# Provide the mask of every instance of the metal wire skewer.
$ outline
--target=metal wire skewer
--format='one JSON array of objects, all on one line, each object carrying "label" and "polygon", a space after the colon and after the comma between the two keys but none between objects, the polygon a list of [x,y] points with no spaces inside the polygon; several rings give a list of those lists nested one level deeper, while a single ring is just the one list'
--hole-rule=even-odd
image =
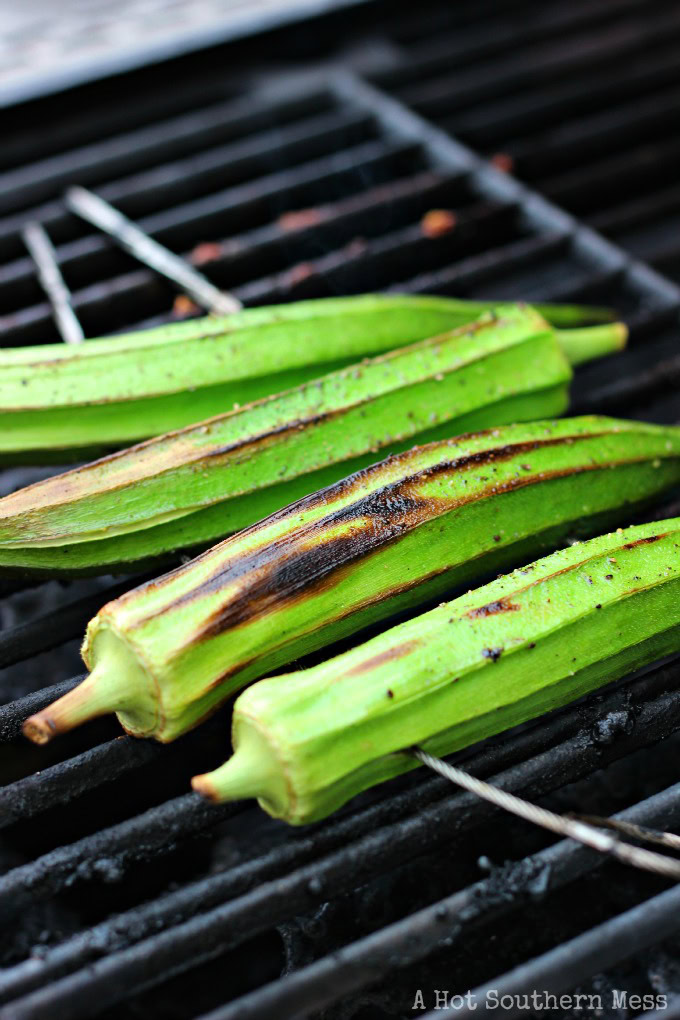
[{"label": "metal wire skewer", "polygon": [[586,846],[629,865],[676,880],[680,880],[680,862],[658,853],[623,843],[619,839],[577,819],[565,817],[526,801],[506,791],[500,789],[424,751],[416,746],[408,751],[420,762],[461,788],[515,815],[564,837],[572,838]]},{"label": "metal wire skewer", "polygon": [[22,238],[36,266],[39,280],[52,306],[55,322],[64,342],[71,344],[80,344],[84,339],[84,332],[72,306],[71,294],[60,272],[55,250],[44,228],[37,221],[31,221],[22,229]]},{"label": "metal wire skewer", "polygon": [[113,238],[127,251],[140,261],[180,286],[194,301],[210,311],[221,314],[232,314],[240,310],[243,305],[237,299],[219,289],[183,259],[173,253],[153,239],[111,205],[89,190],[79,186],[68,188],[65,194],[65,200],[72,211]]}]

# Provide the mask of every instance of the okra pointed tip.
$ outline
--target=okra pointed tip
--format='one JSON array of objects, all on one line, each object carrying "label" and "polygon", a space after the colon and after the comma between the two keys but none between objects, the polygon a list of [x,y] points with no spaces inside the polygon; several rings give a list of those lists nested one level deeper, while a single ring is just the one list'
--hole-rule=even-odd
[{"label": "okra pointed tip", "polygon": [[66,732],[83,722],[107,710],[101,707],[95,678],[93,683],[93,673],[86,680],[53,703],[25,720],[22,726],[22,731],[27,738],[38,744],[46,744],[60,733]]},{"label": "okra pointed tip", "polygon": [[26,719],[22,725],[22,731],[25,736],[34,743],[42,745],[47,743],[56,735],[57,731],[53,721],[46,709]]},{"label": "okra pointed tip", "polygon": [[45,744],[58,734],[66,732],[93,718],[116,711],[122,707],[121,693],[116,682],[112,683],[105,665],[101,664],[92,671],[83,682],[37,713],[27,718],[22,725],[22,731],[27,738],[38,744]]},{"label": "okra pointed tip", "polygon": [[194,776],[190,784],[194,790],[214,803],[254,798],[271,814],[278,817],[287,815],[290,809],[288,788],[284,768],[277,758],[273,743],[268,736],[248,723],[247,717],[243,717],[232,757],[212,772]]},{"label": "okra pointed tip", "polygon": [[230,759],[212,772],[197,775],[192,778],[191,783],[193,789],[207,799],[215,803],[226,801],[258,798],[267,795],[267,783],[266,766],[263,772],[263,761],[258,761],[257,757],[249,752],[247,744],[237,749]]},{"label": "okra pointed tip", "polygon": [[211,772],[194,776],[191,780],[192,789],[206,799],[214,803],[218,803],[221,799],[213,782]]}]

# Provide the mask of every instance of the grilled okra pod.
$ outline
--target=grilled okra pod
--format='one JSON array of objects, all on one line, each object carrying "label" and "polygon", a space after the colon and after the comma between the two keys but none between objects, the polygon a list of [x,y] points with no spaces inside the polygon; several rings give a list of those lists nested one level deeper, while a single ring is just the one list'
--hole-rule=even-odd
[{"label": "grilled okra pod", "polygon": [[[0,350],[0,459],[40,463],[80,459],[83,452],[115,447],[189,424],[258,398],[291,387],[334,368],[470,322],[491,306],[489,302],[476,302],[428,296],[365,296],[323,299],[246,310],[225,318],[210,317],[109,338],[91,340],[77,347],[55,344]],[[575,326],[584,320],[599,321],[609,317],[607,310],[567,306],[546,306],[547,315],[558,325]]]},{"label": "grilled okra pod", "polygon": [[27,721],[24,731],[39,743],[92,717],[115,711],[127,731],[168,742],[198,723],[232,693],[268,671],[402,610],[428,602],[488,571],[496,571],[552,548],[577,528],[587,535],[630,516],[632,504],[652,497],[680,480],[680,429],[595,417],[508,426],[415,448],[355,474],[288,507],[227,540],[187,564],[108,603],[89,624],[82,654],[91,674],[78,688]]},{"label": "grilled okra pod", "polygon": [[571,372],[569,357],[579,360],[618,348],[625,342],[625,327],[617,323],[557,334],[533,308],[511,305],[483,315],[475,323],[347,368],[238,410],[161,437],[22,489],[0,500],[0,569],[68,573],[129,568],[139,561],[214,542],[346,474],[375,461],[378,450],[388,446],[393,453],[412,444],[487,426],[559,415],[566,409]]},{"label": "grilled okra pod", "polygon": [[216,801],[256,796],[264,810],[295,825],[322,819],[359,792],[414,767],[412,756],[398,753],[416,744],[440,757],[569,702],[624,674],[680,649],[680,518],[617,531],[557,552],[388,631],[358,647],[311,669],[260,681],[238,696],[233,712],[233,757],[215,772],[194,778],[193,787]]}]

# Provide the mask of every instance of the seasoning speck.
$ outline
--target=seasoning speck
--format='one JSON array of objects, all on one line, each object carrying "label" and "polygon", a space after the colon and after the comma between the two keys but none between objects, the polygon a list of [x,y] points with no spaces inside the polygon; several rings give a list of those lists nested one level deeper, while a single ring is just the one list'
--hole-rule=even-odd
[{"label": "seasoning speck", "polygon": [[483,657],[488,658],[495,662],[500,658],[504,650],[502,647],[497,647],[495,648],[486,648],[482,650]]}]

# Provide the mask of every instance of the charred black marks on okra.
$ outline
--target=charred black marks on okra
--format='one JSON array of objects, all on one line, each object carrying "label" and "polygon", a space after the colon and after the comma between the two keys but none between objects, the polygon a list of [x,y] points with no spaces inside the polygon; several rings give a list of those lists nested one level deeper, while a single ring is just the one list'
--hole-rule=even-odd
[{"label": "charred black marks on okra", "polygon": [[206,450],[201,451],[199,461],[215,459],[232,454],[239,450],[247,450],[255,452],[261,447],[288,434],[304,431],[308,428],[318,425],[337,417],[345,411],[344,408],[339,410],[325,412],[292,421],[288,421],[278,426],[252,436],[245,437],[232,443]]},{"label": "charred black marks on okra", "polygon": [[501,599],[471,610],[466,615],[470,618],[482,618],[505,612],[519,611],[520,606],[511,602],[509,599]]},{"label": "charred black marks on okra", "polygon": [[[532,452],[549,447],[564,445],[571,445],[578,440],[590,440],[603,434],[591,434],[579,436],[559,437],[535,440],[496,447],[444,461],[424,469],[405,480],[404,485],[454,471],[478,467],[508,460],[516,455]],[[455,441],[458,444],[468,437],[464,436]],[[521,465],[524,470],[531,470],[527,465]]]},{"label": "charred black marks on okra", "polygon": [[[346,672],[344,676],[356,676],[365,673],[369,673],[373,670],[389,662],[405,657],[417,648],[422,643],[417,640],[409,640],[388,649],[358,663]],[[393,692],[389,691],[388,697],[393,697]]]},{"label": "charred black marks on okra", "polygon": [[661,535],[661,534],[639,539],[633,542],[624,544],[622,548],[629,550],[634,548],[640,545],[653,543],[658,541],[663,538],[667,537],[668,533]]},{"label": "charred black marks on okra", "polygon": [[[204,622],[196,638],[208,637],[251,621],[273,607],[299,600],[333,586],[342,568],[404,534],[427,516],[420,504],[402,501],[398,511],[393,505],[382,514],[360,519],[350,531],[339,535],[324,534],[325,528],[312,535],[307,535],[304,546],[295,548],[287,555],[272,547],[253,553],[238,564],[238,573],[249,573],[248,586],[230,598],[226,604],[220,606]],[[211,578],[178,601],[176,605],[217,592],[230,579],[228,570],[226,576]]]},{"label": "charred black marks on okra", "polygon": [[[537,477],[544,481],[599,468],[597,464],[522,476],[489,486],[463,498],[440,496],[423,497],[418,486],[435,476],[507,459],[545,445],[558,445],[565,440],[552,438],[494,448],[436,464],[367,494],[299,530],[292,541],[284,539],[269,543],[243,556],[237,556],[173,604],[177,606],[213,594],[248,574],[248,586],[242,591],[236,591],[204,621],[196,640],[216,635],[227,629],[247,623],[283,601],[291,603],[334,584],[341,569],[396,540],[416,527],[466,503],[494,494],[498,495],[531,484]],[[287,512],[293,514],[311,499],[324,505],[331,501],[336,485],[292,505]],[[365,475],[378,469],[379,465],[353,475],[353,485],[365,480]],[[394,594],[391,588],[380,597]],[[411,585],[405,584],[399,590],[407,590]],[[279,518],[282,510],[269,519]],[[157,613],[144,618],[142,624]]]},{"label": "charred black marks on okra", "polygon": [[[401,490],[407,486],[407,482],[370,494],[347,507],[342,508],[300,532],[287,553],[285,542],[275,542],[231,563],[227,569],[213,576],[176,601],[175,606],[212,594],[240,576],[249,575],[248,586],[242,591],[237,592],[205,621],[195,639],[200,639],[246,623],[266,612],[273,606],[300,600],[335,584],[343,568],[398,539],[414,528],[449,508],[452,502],[413,496]],[[401,591],[423,580],[416,574],[412,583],[399,586]],[[381,594],[381,598],[395,593],[391,590]],[[346,531],[334,533],[345,525]]]},{"label": "charred black marks on okra", "polygon": [[[572,444],[578,441],[596,438],[609,434],[603,432],[561,437],[553,437],[497,447],[458,457],[451,458],[414,473],[396,484],[406,485],[455,470],[463,470],[510,459],[513,455],[531,452],[547,447]],[[387,458],[375,464],[352,473],[345,478],[299,500],[290,506],[274,513],[270,519],[281,519],[293,511],[302,512],[332,504],[338,499],[349,496],[369,484],[376,474],[384,471],[386,465],[407,465],[410,461],[421,458],[424,451],[442,445],[436,441]],[[496,434],[499,428],[491,428],[472,433],[463,434],[450,443],[452,450],[464,444],[466,440]]]}]

